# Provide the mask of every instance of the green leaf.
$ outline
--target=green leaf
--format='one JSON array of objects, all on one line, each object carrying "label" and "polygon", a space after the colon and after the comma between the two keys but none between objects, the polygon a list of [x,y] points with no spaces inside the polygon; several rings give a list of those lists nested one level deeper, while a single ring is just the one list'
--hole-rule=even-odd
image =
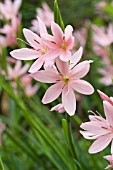
[{"label": "green leaf", "polygon": [[59,9],[57,0],[55,0],[54,3],[54,21],[60,26],[63,31],[64,31],[64,25],[61,14],[60,15],[60,10]]}]

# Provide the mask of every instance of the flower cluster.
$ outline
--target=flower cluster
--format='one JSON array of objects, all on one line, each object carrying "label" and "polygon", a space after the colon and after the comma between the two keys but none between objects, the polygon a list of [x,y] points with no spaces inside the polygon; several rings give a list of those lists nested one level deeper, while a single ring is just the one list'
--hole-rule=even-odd
[{"label": "flower cluster", "polygon": [[[50,103],[55,100],[62,94],[62,104],[63,108],[68,114],[72,116],[75,112],[76,110],[76,97],[74,91],[76,91],[83,94],[88,95],[92,94],[94,91],[93,87],[87,82],[86,81],[81,79],[82,78],[89,72],[91,60],[89,61],[84,61],[78,64],[82,56],[83,51],[82,47],[77,51],[73,54],[72,53],[72,49],[74,45],[74,38],[72,34],[73,30],[72,26],[70,25],[66,26],[64,33],[58,24],[53,21],[51,23],[51,27],[52,35],[49,34],[45,25],[43,21],[39,18],[38,17],[38,22],[40,35],[38,35],[32,32],[32,31],[25,28],[23,30],[24,35],[31,48],[24,48],[15,50],[11,52],[12,57],[13,57],[20,60],[32,60],[36,59],[36,60],[32,65],[29,71],[31,73],[31,77],[35,79],[40,82],[49,83],[53,83],[55,84],[50,87],[49,87],[44,96],[42,100],[44,104]],[[57,106],[57,110],[59,108],[60,110],[62,109]],[[42,71],[42,65],[44,69]]]}]

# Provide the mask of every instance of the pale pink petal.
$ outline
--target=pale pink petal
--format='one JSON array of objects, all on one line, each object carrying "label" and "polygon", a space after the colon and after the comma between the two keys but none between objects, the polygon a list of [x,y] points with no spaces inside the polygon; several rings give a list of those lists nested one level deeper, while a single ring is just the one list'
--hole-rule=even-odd
[{"label": "pale pink petal", "polygon": [[42,34],[47,34],[47,30],[45,25],[43,21],[38,17],[39,25],[40,36]]},{"label": "pale pink petal", "polygon": [[42,42],[41,38],[36,34],[31,31],[31,30],[24,28],[23,31],[25,37],[28,42],[34,49],[38,50],[40,47],[40,45]]},{"label": "pale pink petal", "polygon": [[29,70],[30,73],[32,73],[36,72],[43,66],[44,60],[43,60],[40,58],[36,60],[32,65]]},{"label": "pale pink petal", "polygon": [[74,80],[84,77],[89,71],[90,67],[90,61],[84,61],[80,63],[73,68],[71,72],[71,78]]},{"label": "pale pink petal", "polygon": [[56,73],[53,69],[53,71],[51,70],[43,70],[39,71],[35,72],[37,73],[32,73],[31,76],[32,77],[36,80],[40,82],[49,83],[54,83],[58,81],[59,79],[59,75],[57,74]]},{"label": "pale pink petal", "polygon": [[72,89],[70,88],[68,92],[68,87],[65,85],[64,89],[63,87],[62,96],[62,101],[64,108],[69,115],[72,116],[75,114],[76,108],[76,100],[75,95]]},{"label": "pale pink petal", "polygon": [[66,26],[65,31],[65,40],[66,42],[70,41],[70,40],[72,37],[73,27],[71,25],[67,25],[69,26]]},{"label": "pale pink petal", "polygon": [[107,134],[107,135],[99,137],[91,146],[89,149],[89,153],[93,154],[96,153],[100,152],[101,151],[107,147],[111,141],[112,139],[112,135],[111,134]]},{"label": "pale pink petal", "polygon": [[35,50],[27,48],[24,48],[20,49],[14,50],[10,53],[13,58],[21,60],[32,60],[38,58],[40,56],[39,52],[38,52]]},{"label": "pale pink petal", "polygon": [[112,169],[113,167],[113,165],[109,165],[104,169]]},{"label": "pale pink petal", "polygon": [[75,81],[71,83],[72,88],[76,91],[82,94],[89,95],[93,93],[94,93],[94,89],[92,85],[86,81],[84,80],[75,80]]},{"label": "pale pink petal", "polygon": [[58,57],[56,60],[56,64],[59,71],[63,76],[68,76],[69,72],[69,66],[67,62],[65,62],[61,61]]},{"label": "pale pink petal", "polygon": [[20,70],[18,73],[19,76],[21,76],[27,72],[29,68],[30,65],[29,64],[25,64]]},{"label": "pale pink petal", "polygon": [[87,139],[91,140],[96,139],[100,136],[98,135],[93,135],[91,132],[87,131],[89,132],[85,131],[80,131],[80,132],[83,136],[86,140]]},{"label": "pale pink petal", "polygon": [[13,74],[13,70],[9,64],[7,67],[7,69],[9,78],[12,78]]},{"label": "pale pink petal", "polygon": [[106,114],[106,119],[111,127],[113,127],[113,107],[109,102],[105,101],[103,101],[104,108],[105,116]]},{"label": "pale pink petal", "polygon": [[71,53],[68,49],[67,51],[62,51],[62,52],[59,57],[60,57],[61,60],[65,62],[68,62],[70,60],[71,56]]},{"label": "pale pink petal", "polygon": [[51,29],[54,37],[57,43],[57,44],[61,44],[63,39],[63,33],[59,25],[57,24],[53,21],[51,23]]},{"label": "pale pink petal", "polygon": [[15,0],[13,4],[13,9],[15,12],[15,14],[17,14],[20,7],[22,3],[22,0]]},{"label": "pale pink petal", "polygon": [[47,53],[42,56],[44,60],[52,60],[58,57],[61,52],[61,49],[55,49],[57,50],[52,51],[54,50],[49,50]]},{"label": "pale pink petal", "polygon": [[14,71],[15,69],[16,73],[18,71],[19,72],[21,68],[22,64],[22,62],[21,61],[17,61],[15,65]]},{"label": "pale pink petal", "polygon": [[107,101],[113,105],[113,103],[111,99],[105,94],[99,90],[96,91],[98,92],[100,96],[103,101]]},{"label": "pale pink petal", "polygon": [[62,103],[61,103],[57,105],[53,107],[52,107],[50,111],[58,111],[60,113],[64,113],[65,111],[64,107]]},{"label": "pale pink petal", "polygon": [[60,83],[57,83],[48,88],[48,89],[45,94],[42,100],[42,103],[45,104],[49,103],[57,99],[60,95],[62,91],[63,85],[64,85],[63,82],[58,82]]},{"label": "pale pink petal", "polygon": [[83,48],[81,47],[80,46],[79,50],[74,53],[70,59],[70,69],[74,67],[80,60],[82,56],[83,52]]}]

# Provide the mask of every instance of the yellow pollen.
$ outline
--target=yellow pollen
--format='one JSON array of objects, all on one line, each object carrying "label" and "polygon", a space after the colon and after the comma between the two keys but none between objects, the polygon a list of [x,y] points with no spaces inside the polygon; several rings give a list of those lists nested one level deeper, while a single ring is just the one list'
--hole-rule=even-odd
[{"label": "yellow pollen", "polygon": [[42,54],[46,54],[44,53],[48,52],[48,49],[44,49],[46,50],[42,51]]},{"label": "yellow pollen", "polygon": [[63,50],[66,50],[66,46],[67,48],[66,44],[62,44],[61,47]]},{"label": "yellow pollen", "polygon": [[63,79],[65,83],[68,83],[69,81],[69,77],[64,77]]}]

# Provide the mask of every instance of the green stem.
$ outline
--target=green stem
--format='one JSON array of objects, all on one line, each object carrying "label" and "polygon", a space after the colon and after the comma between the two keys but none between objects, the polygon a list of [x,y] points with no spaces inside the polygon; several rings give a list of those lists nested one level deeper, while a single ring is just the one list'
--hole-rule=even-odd
[{"label": "green stem", "polygon": [[71,125],[70,117],[67,113],[66,115],[66,119],[63,119],[62,121],[62,125],[64,132],[67,142],[70,152],[74,160],[76,165],[76,169],[78,170],[82,168],[81,167],[78,161],[78,157],[76,151],[73,138],[72,134]]},{"label": "green stem", "polygon": [[4,167],[1,157],[0,158],[0,162],[2,169],[3,170],[5,170]]}]

